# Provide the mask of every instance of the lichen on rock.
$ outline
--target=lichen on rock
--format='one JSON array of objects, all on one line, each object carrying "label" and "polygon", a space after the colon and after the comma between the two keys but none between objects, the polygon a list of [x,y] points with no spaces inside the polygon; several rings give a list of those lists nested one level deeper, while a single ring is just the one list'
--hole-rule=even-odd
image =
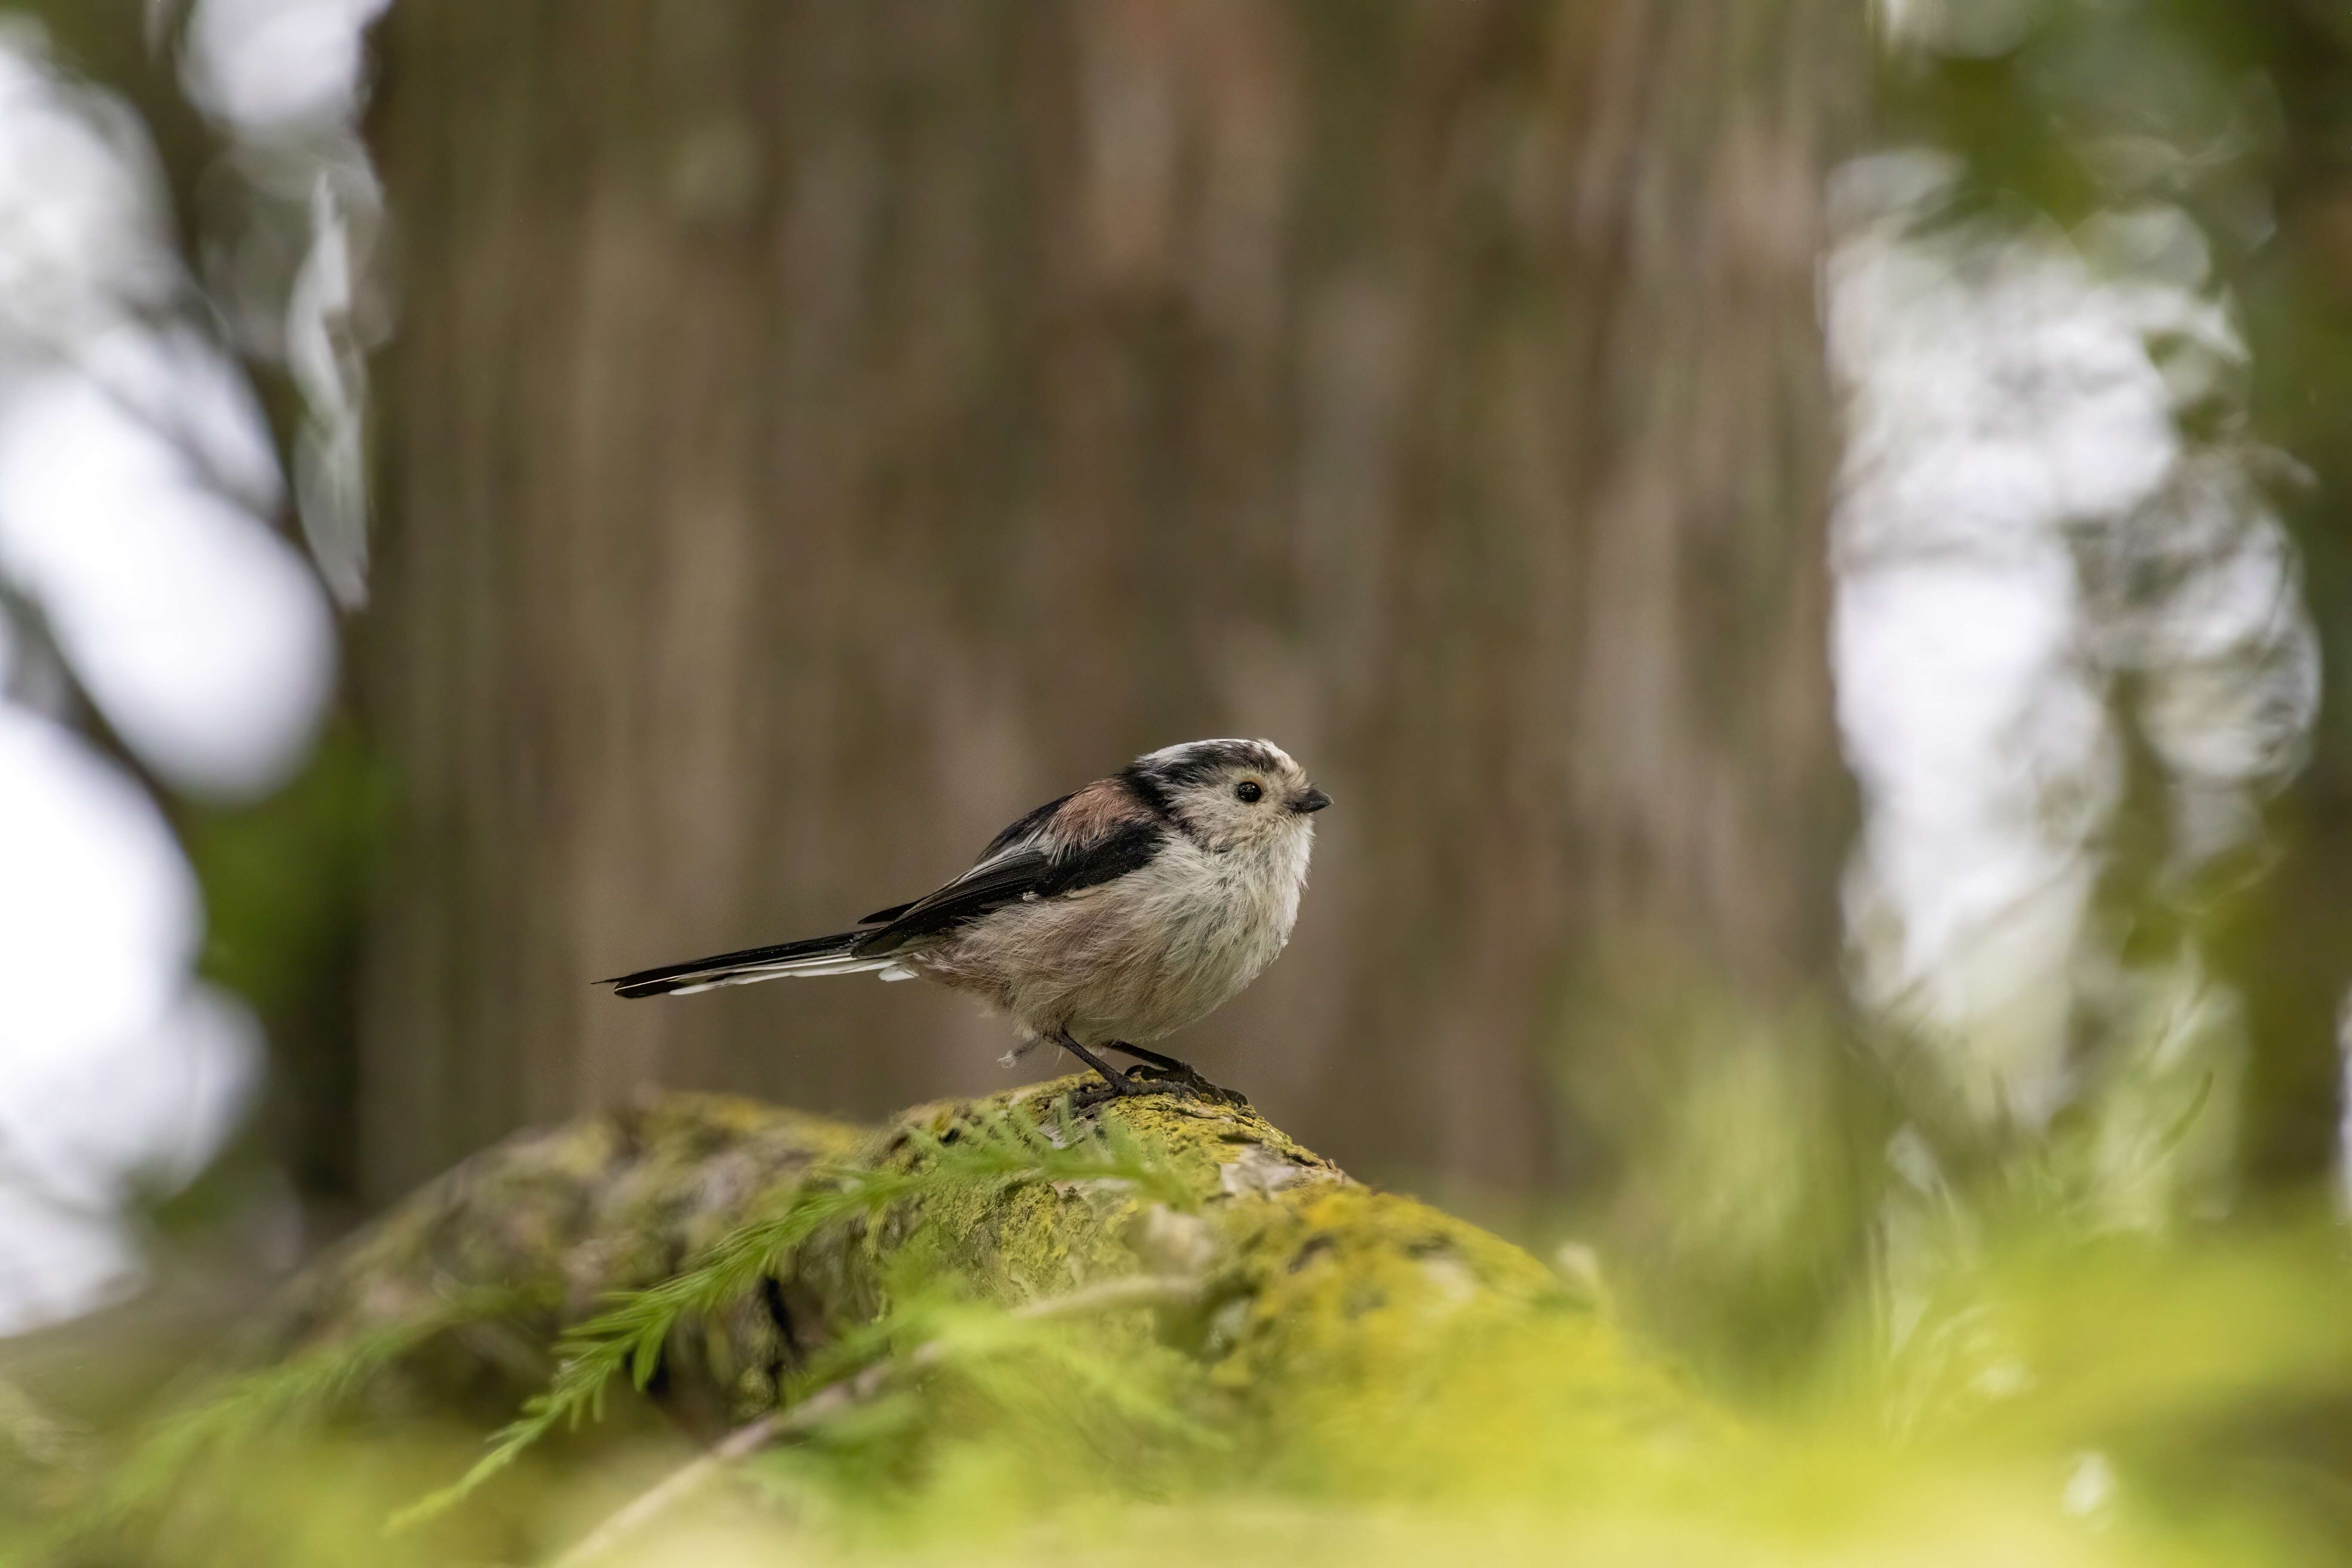
[{"label": "lichen on rock", "polygon": [[[1482,1476],[1499,1485],[1562,1480],[1559,1457],[1707,1431],[1711,1419],[1670,1372],[1624,1341],[1589,1288],[1496,1236],[1407,1197],[1366,1187],[1246,1108],[1160,1095],[1123,1099],[1074,1117],[1063,1079],[981,1100],[917,1106],[881,1128],[861,1128],[723,1096],[671,1093],[488,1150],[414,1195],[297,1283],[268,1333],[277,1354],[379,1328],[457,1289],[494,1287],[537,1304],[492,1330],[445,1336],[404,1374],[407,1399],[507,1409],[545,1379],[556,1342],[614,1297],[678,1276],[720,1239],[846,1173],[901,1176],[891,1202],[819,1226],[776,1258],[754,1288],[671,1331],[648,1392],[688,1427],[710,1433],[775,1405],[810,1360],[887,1310],[911,1266],[995,1307],[1015,1308],[1139,1272],[1197,1280],[1189,1300],[1097,1329],[1109,1345],[1183,1357],[1237,1450],[1294,1486],[1420,1490]],[[984,1179],[924,1180],[967,1140],[1009,1136],[1044,1149],[1119,1140],[1147,1177],[1065,1177],[1011,1165]]]}]

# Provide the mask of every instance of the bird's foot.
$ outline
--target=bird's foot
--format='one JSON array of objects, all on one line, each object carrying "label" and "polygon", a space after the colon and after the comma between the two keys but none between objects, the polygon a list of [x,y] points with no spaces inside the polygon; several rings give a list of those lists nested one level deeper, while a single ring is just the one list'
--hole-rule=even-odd
[{"label": "bird's foot", "polygon": [[1065,1032],[1058,1038],[1058,1043],[1096,1072],[1097,1080],[1074,1092],[1071,1100],[1073,1110],[1083,1110],[1100,1105],[1110,1100],[1144,1094],[1150,1091],[1118,1073],[1094,1053]]},{"label": "bird's foot", "polygon": [[1157,1067],[1147,1063],[1129,1068],[1125,1076],[1131,1084],[1153,1086],[1139,1091],[1166,1093],[1209,1102],[1245,1109],[1249,1104],[1245,1095],[1211,1081],[1191,1066],[1179,1063],[1171,1068]]},{"label": "bird's foot", "polygon": [[1131,1044],[1114,1041],[1106,1047],[1137,1058],[1140,1065],[1127,1069],[1129,1081],[1160,1085],[1160,1091],[1175,1093],[1215,1103],[1246,1108],[1249,1103],[1244,1095],[1212,1082],[1188,1063]]},{"label": "bird's foot", "polygon": [[1212,1082],[1186,1063],[1151,1051],[1114,1041],[1106,1047],[1140,1059],[1123,1073],[1114,1071],[1092,1051],[1066,1037],[1059,1042],[1097,1071],[1098,1080],[1073,1092],[1072,1108],[1081,1111],[1119,1099],[1159,1093],[1236,1107],[1248,1107],[1246,1097]]},{"label": "bird's foot", "polygon": [[1139,1097],[1151,1091],[1125,1079],[1098,1079],[1071,1092],[1069,1102],[1074,1112],[1088,1110],[1116,1100]]},{"label": "bird's foot", "polygon": [[1071,1104],[1074,1110],[1087,1110],[1116,1100],[1155,1095],[1164,1095],[1245,1109],[1249,1100],[1237,1091],[1214,1084],[1189,1068],[1178,1072],[1139,1065],[1121,1075],[1116,1083],[1100,1079],[1072,1092]]}]

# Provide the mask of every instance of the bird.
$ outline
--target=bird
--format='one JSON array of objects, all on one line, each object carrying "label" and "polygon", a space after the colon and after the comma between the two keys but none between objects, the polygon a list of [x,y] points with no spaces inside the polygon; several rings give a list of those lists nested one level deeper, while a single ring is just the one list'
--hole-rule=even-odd
[{"label": "bird", "polygon": [[[1081,1105],[1161,1090],[1239,1100],[1150,1044],[1203,1016],[1244,989],[1285,949],[1296,921],[1314,841],[1313,817],[1332,803],[1286,752],[1267,740],[1200,739],[1163,748],[1023,816],[992,838],[967,870],[922,897],[867,914],[854,930],[668,964],[601,981],[623,998],[677,995],[779,978],[871,973],[887,981],[924,978],[973,996],[1009,1019],[1020,1037],[1004,1064],[1044,1044],[1068,1051],[1100,1079],[1076,1097]],[[1142,1065],[1118,1072],[1099,1054],[1108,1049]]]}]

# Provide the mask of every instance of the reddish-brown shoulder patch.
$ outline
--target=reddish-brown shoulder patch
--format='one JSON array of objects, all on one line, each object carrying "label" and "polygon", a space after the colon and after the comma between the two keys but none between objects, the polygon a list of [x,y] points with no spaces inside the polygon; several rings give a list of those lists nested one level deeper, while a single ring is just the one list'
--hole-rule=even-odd
[{"label": "reddish-brown shoulder patch", "polygon": [[1091,844],[1119,827],[1142,818],[1148,814],[1116,780],[1103,779],[1087,785],[1072,795],[1055,816],[1054,827],[1056,836],[1070,844]]}]

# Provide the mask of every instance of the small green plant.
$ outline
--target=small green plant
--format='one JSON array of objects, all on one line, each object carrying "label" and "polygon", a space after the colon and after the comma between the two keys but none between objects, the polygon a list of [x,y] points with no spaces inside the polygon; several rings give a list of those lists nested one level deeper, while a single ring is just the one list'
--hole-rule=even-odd
[{"label": "small green plant", "polygon": [[[607,1388],[625,1370],[638,1389],[652,1380],[673,1332],[693,1317],[717,1312],[774,1276],[812,1237],[826,1227],[963,1188],[1011,1182],[1119,1182],[1171,1206],[1191,1207],[1197,1198],[1191,1186],[1155,1163],[1128,1131],[1111,1122],[1081,1128],[1064,1101],[1050,1130],[1006,1112],[960,1121],[942,1135],[909,1129],[899,1160],[870,1168],[833,1165],[815,1167],[772,1209],[730,1232],[680,1273],[652,1287],[615,1295],[601,1312],[568,1331],[558,1343],[558,1364],[548,1387],[527,1403],[520,1415],[492,1436],[488,1450],[460,1479],[395,1514],[388,1528],[402,1531],[447,1512],[552,1431],[602,1418]],[[875,1359],[903,1338],[913,1320],[888,1313],[844,1337],[797,1380],[801,1387],[818,1386]]]},{"label": "small green plant", "polygon": [[310,1348],[265,1368],[192,1384],[135,1434],[84,1504],[67,1517],[60,1528],[67,1536],[113,1529],[149,1510],[206,1466],[228,1464],[290,1424],[317,1421],[341,1405],[372,1378],[449,1330],[543,1310],[549,1305],[543,1291],[469,1289],[447,1293],[428,1308],[378,1330]]}]

